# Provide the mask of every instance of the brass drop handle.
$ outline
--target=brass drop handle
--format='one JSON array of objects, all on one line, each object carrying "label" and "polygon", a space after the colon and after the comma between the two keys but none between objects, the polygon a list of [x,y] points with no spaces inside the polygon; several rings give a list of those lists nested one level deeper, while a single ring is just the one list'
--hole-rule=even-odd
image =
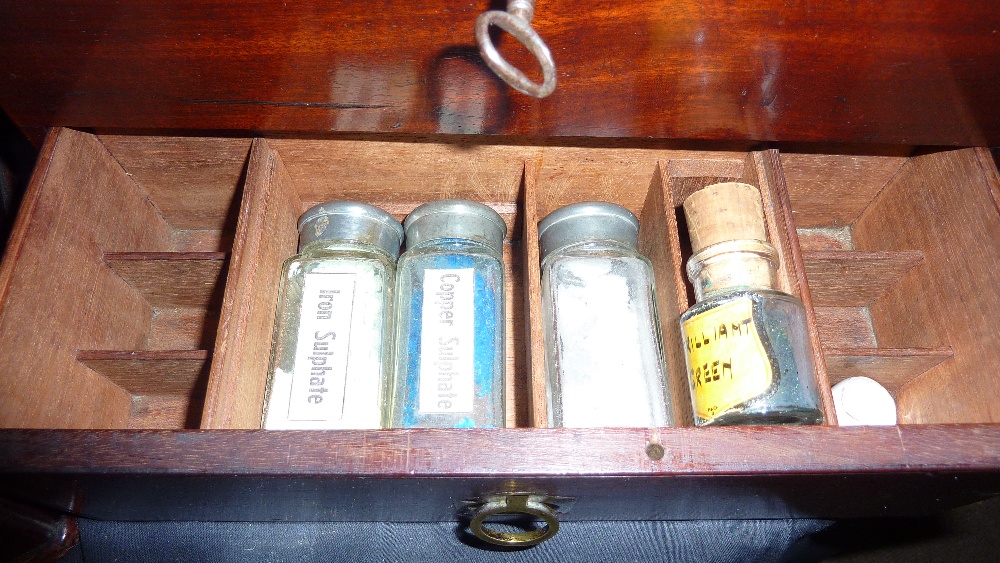
[{"label": "brass drop handle", "polygon": [[[507,11],[492,10],[482,13],[477,19],[475,27],[475,36],[481,54],[487,65],[492,70],[509,85],[522,93],[539,98],[543,98],[551,94],[556,86],[556,74],[554,61],[548,48],[530,23],[533,18],[535,0],[508,0]],[[537,59],[542,69],[543,83],[539,84],[529,79],[523,72],[512,65],[501,56],[493,44],[489,36],[489,25],[495,25],[512,35]]]},{"label": "brass drop handle", "polygon": [[[526,494],[507,494],[493,496],[476,509],[469,525],[470,530],[478,539],[497,545],[509,547],[529,547],[550,539],[558,532],[559,524],[554,510],[543,501],[544,497]],[[501,532],[488,527],[486,520],[493,516],[502,514],[517,515],[525,515],[541,519],[545,524],[543,528],[521,532]]]}]

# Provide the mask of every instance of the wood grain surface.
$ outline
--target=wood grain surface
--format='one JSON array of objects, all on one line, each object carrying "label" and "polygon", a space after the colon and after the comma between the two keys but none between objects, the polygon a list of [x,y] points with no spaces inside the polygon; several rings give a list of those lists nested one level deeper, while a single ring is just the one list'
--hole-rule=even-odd
[{"label": "wood grain surface", "polygon": [[178,307],[217,308],[221,303],[225,283],[227,254],[219,252],[179,253],[165,252],[153,253],[122,252],[118,253],[106,253],[103,258],[104,262],[142,295],[151,306],[165,308]]},{"label": "wood grain surface", "polygon": [[815,306],[844,307],[860,307],[869,305],[884,294],[923,259],[923,254],[920,250],[878,251],[848,251],[833,250],[803,252],[803,261]]},{"label": "wood grain surface", "polygon": [[[0,38],[0,104],[20,126],[65,125],[82,127],[251,131],[364,131],[375,132],[826,141],[909,144],[995,144],[1000,142],[1000,115],[994,108],[1000,93],[996,7],[991,0],[949,3],[936,0],[811,3],[734,4],[723,0],[661,0],[615,4],[552,0],[539,4],[533,24],[554,54],[560,85],[551,97],[540,101],[511,91],[484,67],[473,42],[475,16],[498,3],[486,1],[411,3],[325,1],[232,3],[224,0],[137,0],[127,5],[66,0],[0,3],[5,32]],[[532,76],[538,67],[510,36],[497,34],[502,53]]]},{"label": "wood grain surface", "polygon": [[151,320],[146,347],[151,350],[177,350],[200,349],[208,350],[213,349],[219,322],[219,309],[210,310],[198,308],[167,308],[165,309],[154,309],[154,314]]},{"label": "wood grain surface", "polygon": [[263,140],[256,140],[251,150],[247,178],[225,290],[201,426],[208,429],[260,428],[268,366],[282,263],[296,252],[298,244],[297,220],[303,206],[278,154]]},{"label": "wood grain surface", "polygon": [[239,196],[251,141],[245,138],[180,137],[121,135],[105,135],[98,138],[174,228],[188,230],[235,230],[236,215],[239,205]]},{"label": "wood grain surface", "polygon": [[528,379],[529,419],[530,426],[536,428],[548,428],[548,416],[545,347],[542,316],[540,248],[538,241],[538,224],[541,219],[537,211],[538,197],[538,178],[541,166],[537,159],[525,160],[523,177],[524,187],[524,198],[523,207],[524,221],[523,249],[524,301],[527,312],[526,318]]},{"label": "wood grain surface", "polygon": [[815,307],[817,326],[824,349],[831,348],[875,348],[877,344],[871,322],[870,313],[867,307]]},{"label": "wood grain surface", "polygon": [[[334,432],[239,430],[224,432],[149,431],[145,432],[0,430],[0,476],[16,472],[75,474],[102,468],[112,471],[168,472],[179,475],[261,475],[298,474],[388,477],[411,475],[436,476],[500,476],[513,477],[571,475],[721,475],[827,473],[850,471],[937,471],[998,470],[1000,466],[1000,426],[990,425],[905,425],[897,427],[739,427],[623,429],[418,429],[383,431],[346,430]],[[652,459],[645,450],[653,442],[661,444],[666,452],[662,459]]]},{"label": "wood grain surface", "polygon": [[141,295],[102,262],[103,254],[118,251],[166,251],[172,229],[95,136],[63,129],[53,135],[26,196],[26,204],[5,257],[0,278],[5,301],[0,317],[0,425],[7,427],[99,428],[125,426],[131,398],[123,389],[75,360],[77,349],[140,349],[144,346],[153,310]]},{"label": "wood grain surface", "polygon": [[[837,227],[850,225],[884,187],[900,168],[911,151],[906,147],[880,147],[876,149],[890,154],[856,154],[852,155],[782,152],[781,158],[797,228],[826,227]],[[832,153],[841,153],[845,147],[828,147]]]},{"label": "wood grain surface", "polygon": [[[874,379],[894,395],[904,386],[937,365],[953,357],[953,350],[949,347],[902,349],[890,348],[849,348],[845,349],[825,348],[825,353],[830,382],[834,385],[846,378],[861,376]],[[910,420],[902,420],[903,424]]]},{"label": "wood grain surface", "polygon": [[992,194],[1000,180],[988,150],[963,149],[916,156],[906,163],[878,198],[862,214],[853,227],[857,249],[881,251],[922,250],[925,260],[870,306],[873,326],[880,346],[898,348],[951,346],[955,357],[940,364],[902,388],[898,400],[899,412],[913,422],[1000,422],[1000,378],[994,377],[1000,366],[993,339],[995,319],[1000,316],[1000,286],[996,283],[1000,266],[1000,217]]}]

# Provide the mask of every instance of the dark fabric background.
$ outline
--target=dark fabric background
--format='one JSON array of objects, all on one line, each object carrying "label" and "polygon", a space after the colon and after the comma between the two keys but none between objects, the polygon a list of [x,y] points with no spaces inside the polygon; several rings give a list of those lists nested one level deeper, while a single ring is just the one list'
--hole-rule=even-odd
[{"label": "dark fabric background", "polygon": [[263,522],[117,522],[79,520],[80,544],[62,562],[144,562],[207,561],[216,562],[351,561],[466,562],[630,561],[641,562],[770,562],[794,559],[795,543],[805,536],[827,528],[831,522],[819,520],[757,520],[641,522],[565,522],[553,539],[532,548],[514,551],[495,550],[485,547],[454,523],[287,523]]}]

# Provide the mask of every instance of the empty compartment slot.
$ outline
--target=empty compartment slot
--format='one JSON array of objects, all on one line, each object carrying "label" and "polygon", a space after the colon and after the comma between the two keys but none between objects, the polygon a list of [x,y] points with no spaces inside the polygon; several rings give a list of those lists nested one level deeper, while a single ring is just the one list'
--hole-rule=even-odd
[{"label": "empty compartment slot", "polygon": [[330,200],[354,200],[378,206],[401,220],[413,209],[424,202],[447,198],[462,198],[486,204],[501,214],[508,226],[508,239],[503,250],[506,269],[506,427],[525,426],[527,421],[525,316],[522,279],[522,183],[525,150],[521,147],[468,146],[444,143],[258,139],[252,148],[244,197],[237,230],[202,424],[204,428],[260,428],[264,402],[282,263],[297,252],[299,215],[311,206]]},{"label": "empty compartment slot", "polygon": [[996,203],[997,175],[989,154],[973,148],[916,155],[850,155],[782,154],[799,236],[808,243],[803,258],[814,300],[832,384],[851,376],[867,376],[881,383],[896,398],[899,423],[970,422],[996,422],[1000,414],[993,403],[1000,381],[990,375],[1000,364],[988,341],[989,322],[998,312],[995,272],[1000,268],[1000,254],[994,245],[1000,234]]},{"label": "empty compartment slot", "polygon": [[250,141],[226,139],[146,137],[100,137],[64,128],[53,133],[45,144],[0,276],[4,297],[0,330],[2,403],[0,426],[59,428],[194,428],[198,426],[221,293],[225,281],[226,245],[235,222],[233,203],[239,200],[239,185]]}]

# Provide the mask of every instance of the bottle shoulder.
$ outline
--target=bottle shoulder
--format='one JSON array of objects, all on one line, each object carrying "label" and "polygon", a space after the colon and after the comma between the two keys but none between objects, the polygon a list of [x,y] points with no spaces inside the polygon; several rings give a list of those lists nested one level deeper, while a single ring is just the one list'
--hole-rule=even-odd
[{"label": "bottle shoulder", "polygon": [[804,305],[800,299],[792,295],[778,290],[768,289],[730,288],[709,295],[692,306],[680,316],[682,322],[687,320],[697,315],[738,300],[747,298],[759,304],[774,303],[784,303],[795,308],[804,309]]},{"label": "bottle shoulder", "polygon": [[587,241],[560,248],[548,254],[541,262],[543,268],[549,265],[561,264],[600,259],[614,259],[628,262],[633,261],[642,263],[651,269],[651,262],[642,254],[636,250],[611,241]]},{"label": "bottle shoulder", "polygon": [[443,241],[433,241],[408,249],[400,256],[399,265],[400,269],[414,265],[424,265],[428,263],[440,263],[440,265],[447,265],[453,262],[455,267],[463,264],[488,263],[492,262],[502,266],[502,254],[485,245],[460,239],[451,239]]},{"label": "bottle shoulder", "polygon": [[361,269],[372,269],[392,274],[396,268],[396,260],[383,251],[371,247],[350,245],[322,246],[310,245],[304,251],[290,257],[283,263],[283,269],[287,272],[291,273],[304,270],[312,271],[319,270],[340,270],[353,271]]}]

